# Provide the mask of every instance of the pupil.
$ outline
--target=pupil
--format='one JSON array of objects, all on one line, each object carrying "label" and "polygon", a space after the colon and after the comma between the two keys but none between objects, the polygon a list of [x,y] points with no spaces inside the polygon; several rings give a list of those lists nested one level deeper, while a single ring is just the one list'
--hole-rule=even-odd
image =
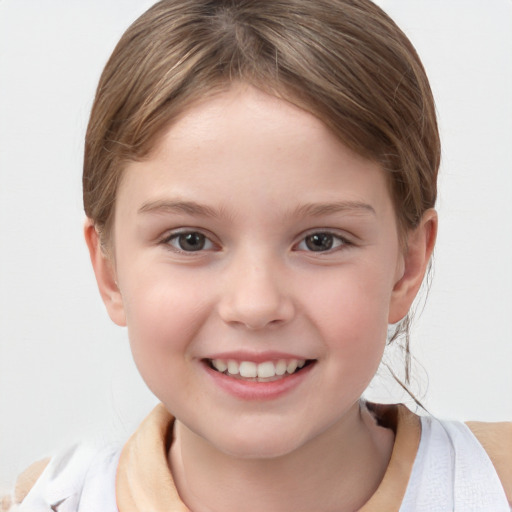
[{"label": "pupil", "polygon": [[325,251],[331,249],[333,244],[333,238],[331,234],[325,233],[319,233],[308,236],[306,239],[306,246],[312,251]]},{"label": "pupil", "polygon": [[181,249],[187,251],[198,251],[204,248],[205,242],[205,236],[199,233],[188,233],[186,234],[180,235],[179,240],[179,244]]}]

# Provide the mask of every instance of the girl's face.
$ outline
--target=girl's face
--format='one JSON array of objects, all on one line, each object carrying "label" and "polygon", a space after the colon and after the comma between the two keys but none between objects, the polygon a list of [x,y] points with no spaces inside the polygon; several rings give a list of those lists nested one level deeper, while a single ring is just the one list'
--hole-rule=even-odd
[{"label": "girl's face", "polygon": [[[127,165],[117,196],[113,236],[114,258],[111,278],[98,278],[109,312],[116,324],[127,325],[135,362],[149,387],[185,427],[222,452],[243,457],[269,457],[290,453],[357,414],[357,401],[378,368],[385,344],[388,322],[396,322],[406,313],[411,300],[404,290],[407,263],[400,248],[394,212],[385,174],[377,165],[352,153],[315,117],[297,107],[248,86],[239,85],[192,108],[173,124],[148,159]],[[110,272],[105,259],[103,274]]]}]

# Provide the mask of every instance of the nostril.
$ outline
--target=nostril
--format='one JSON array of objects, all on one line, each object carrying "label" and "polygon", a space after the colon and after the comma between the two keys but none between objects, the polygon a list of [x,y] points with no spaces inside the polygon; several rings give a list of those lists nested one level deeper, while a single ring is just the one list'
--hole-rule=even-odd
[{"label": "nostril", "polygon": [[218,305],[218,312],[225,323],[236,325],[241,325],[250,330],[259,330],[270,327],[276,327],[289,321],[294,315],[294,309],[293,302],[289,294],[281,287],[276,273],[259,272],[256,276],[249,266],[239,268],[239,272],[228,280],[222,292],[221,299]]}]

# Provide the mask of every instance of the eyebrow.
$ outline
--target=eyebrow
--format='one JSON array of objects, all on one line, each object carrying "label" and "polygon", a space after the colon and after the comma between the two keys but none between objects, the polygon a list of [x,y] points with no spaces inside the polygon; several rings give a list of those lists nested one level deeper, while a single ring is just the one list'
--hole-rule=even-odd
[{"label": "eyebrow", "polygon": [[[299,206],[292,212],[292,216],[307,217],[317,217],[339,213],[361,214],[368,213],[377,216],[375,209],[369,204],[357,201],[338,201],[340,202],[313,203],[309,203]],[[221,211],[214,208],[191,201],[175,200],[156,200],[145,203],[139,208],[138,213],[153,213],[157,214],[174,213],[181,213],[189,215],[193,215],[216,218],[221,217]]]},{"label": "eyebrow", "polygon": [[202,205],[193,201],[169,200],[158,200],[145,203],[139,208],[138,213],[182,213],[190,215],[196,215],[208,217],[219,217],[220,213],[215,209],[205,205]]},{"label": "eyebrow", "polygon": [[316,203],[310,203],[299,206],[294,212],[295,215],[305,217],[310,216],[315,217],[339,213],[343,213],[360,214],[369,213],[375,216],[377,215],[375,209],[369,204],[357,201],[338,201],[340,202]]}]

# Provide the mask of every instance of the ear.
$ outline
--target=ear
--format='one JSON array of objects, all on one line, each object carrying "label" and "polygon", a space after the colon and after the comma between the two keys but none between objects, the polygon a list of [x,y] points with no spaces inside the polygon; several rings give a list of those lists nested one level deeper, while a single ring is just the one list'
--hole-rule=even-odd
[{"label": "ear", "polygon": [[84,233],[100,294],[106,307],[108,313],[113,322],[120,326],[126,326],[126,319],[124,310],[124,306],[121,293],[117,284],[115,266],[112,257],[106,253],[100,242],[100,237],[92,221],[87,219],[84,226]]},{"label": "ear", "polygon": [[407,238],[407,246],[404,251],[403,260],[403,272],[393,288],[388,321],[391,324],[397,323],[406,316],[420,288],[430,260],[434,247],[437,234],[438,221],[437,212],[433,209],[429,209],[424,214],[418,226],[414,229],[409,231]]}]

